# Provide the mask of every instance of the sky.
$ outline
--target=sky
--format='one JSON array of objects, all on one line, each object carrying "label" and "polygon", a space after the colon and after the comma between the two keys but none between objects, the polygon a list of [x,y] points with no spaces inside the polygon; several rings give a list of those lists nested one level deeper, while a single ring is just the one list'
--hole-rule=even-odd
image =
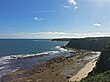
[{"label": "sky", "polygon": [[110,36],[110,0],[0,0],[0,38],[71,38],[90,37],[95,37],[106,36]]}]

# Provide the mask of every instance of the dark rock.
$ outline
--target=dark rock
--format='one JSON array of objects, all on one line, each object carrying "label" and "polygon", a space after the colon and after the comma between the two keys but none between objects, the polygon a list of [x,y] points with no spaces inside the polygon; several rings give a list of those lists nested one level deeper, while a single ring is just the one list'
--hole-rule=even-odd
[{"label": "dark rock", "polygon": [[71,75],[67,75],[66,77],[67,79],[71,78]]}]

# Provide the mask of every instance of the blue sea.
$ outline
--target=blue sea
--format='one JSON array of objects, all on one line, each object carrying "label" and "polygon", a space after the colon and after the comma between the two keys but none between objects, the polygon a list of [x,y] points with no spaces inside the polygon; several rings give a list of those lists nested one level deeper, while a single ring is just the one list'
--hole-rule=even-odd
[{"label": "blue sea", "polygon": [[60,42],[48,40],[46,39],[0,39],[0,79],[2,75],[4,75],[9,72],[13,72],[20,69],[26,69],[31,67],[40,62],[43,62],[49,60],[49,59],[57,56],[62,56],[60,55],[68,56],[72,54],[67,51],[69,50],[66,50],[60,47],[61,46],[65,45],[69,42],[65,41],[60,41]]}]

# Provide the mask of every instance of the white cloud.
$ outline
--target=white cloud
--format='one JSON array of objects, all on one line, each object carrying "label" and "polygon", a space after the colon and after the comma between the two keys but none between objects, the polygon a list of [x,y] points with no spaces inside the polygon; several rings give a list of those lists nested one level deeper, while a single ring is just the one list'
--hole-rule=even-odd
[{"label": "white cloud", "polygon": [[79,8],[78,7],[74,7],[75,10]]},{"label": "white cloud", "polygon": [[38,20],[38,17],[34,17],[34,20]]},{"label": "white cloud", "polygon": [[34,20],[39,21],[44,20],[44,18],[42,18],[34,17]]},{"label": "white cloud", "polygon": [[69,4],[75,6],[77,3],[75,0],[68,0]]},{"label": "white cloud", "polygon": [[110,33],[99,33],[101,32],[95,33],[73,33],[59,32],[41,32],[31,33],[27,33],[21,32],[23,33],[19,33],[5,34],[0,34],[0,38],[78,38],[91,37],[110,37]]},{"label": "white cloud", "polygon": [[102,25],[99,23],[95,23],[92,25],[99,27]]},{"label": "white cloud", "polygon": [[68,0],[68,4],[69,2],[68,6],[64,6],[64,8],[72,8],[73,9],[74,7],[75,11],[78,7],[77,8],[77,4],[76,0]]},{"label": "white cloud", "polygon": [[70,8],[70,6],[66,5],[62,7],[66,8]]},{"label": "white cloud", "polygon": [[34,35],[34,34],[43,35],[57,35],[55,36],[60,35],[66,34],[63,32],[51,32],[47,31],[49,32],[42,32],[32,33],[28,33]]}]

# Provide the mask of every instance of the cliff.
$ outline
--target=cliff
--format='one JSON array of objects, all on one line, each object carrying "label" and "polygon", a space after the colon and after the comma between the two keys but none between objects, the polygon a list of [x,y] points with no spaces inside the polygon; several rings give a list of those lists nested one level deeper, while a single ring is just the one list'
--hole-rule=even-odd
[{"label": "cliff", "polygon": [[101,54],[98,61],[97,60],[96,66],[91,73],[89,73],[88,77],[84,78],[86,79],[81,80],[81,82],[110,82],[110,77],[109,79],[110,75],[110,44],[109,44],[105,46],[101,52]]},{"label": "cliff", "polygon": [[110,42],[110,37],[95,37],[93,38],[85,38],[75,39],[71,39],[67,45],[66,46],[66,47],[80,49],[84,49],[96,51],[101,51],[104,46],[108,43]]},{"label": "cliff", "polygon": [[52,41],[70,41],[72,39],[70,38],[57,38],[55,39],[50,40]]},{"label": "cliff", "polygon": [[96,65],[96,68],[94,70],[94,74],[100,73],[105,71],[110,70],[110,44],[108,44],[107,46],[106,44],[106,48],[105,46],[101,52],[101,54],[98,61]]}]

